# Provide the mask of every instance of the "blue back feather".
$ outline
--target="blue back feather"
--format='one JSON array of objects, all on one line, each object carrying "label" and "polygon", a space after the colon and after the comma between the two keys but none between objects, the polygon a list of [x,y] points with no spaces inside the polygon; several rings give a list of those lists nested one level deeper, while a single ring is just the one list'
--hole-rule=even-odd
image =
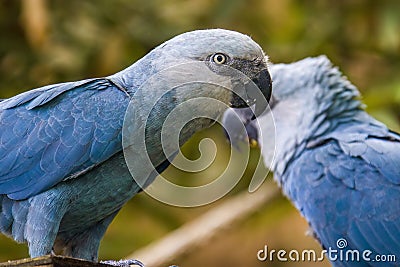
[{"label": "blue back feather", "polygon": [[10,198],[18,200],[25,199],[48,189],[64,179],[74,175],[103,162],[122,149],[121,144],[121,131],[126,108],[129,102],[128,96],[107,79],[91,79],[88,80],[51,85],[27,92],[1,102],[0,103],[0,194],[7,194]]}]

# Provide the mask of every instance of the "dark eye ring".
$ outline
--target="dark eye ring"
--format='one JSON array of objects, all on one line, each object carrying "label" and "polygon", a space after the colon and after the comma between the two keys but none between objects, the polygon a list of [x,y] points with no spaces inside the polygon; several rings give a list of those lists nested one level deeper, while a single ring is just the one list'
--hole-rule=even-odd
[{"label": "dark eye ring", "polygon": [[217,53],[212,56],[212,61],[216,63],[217,64],[221,65],[226,63],[227,59],[227,56],[225,54],[219,53]]}]

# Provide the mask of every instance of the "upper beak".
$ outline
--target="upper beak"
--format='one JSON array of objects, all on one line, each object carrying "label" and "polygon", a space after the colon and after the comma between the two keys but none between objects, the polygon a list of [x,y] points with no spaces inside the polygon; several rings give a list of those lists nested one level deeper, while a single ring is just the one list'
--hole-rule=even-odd
[{"label": "upper beak", "polygon": [[247,90],[247,94],[249,98],[255,100],[255,107],[254,114],[251,120],[254,120],[258,116],[262,114],[268,106],[268,101],[269,103],[272,93],[272,80],[267,68],[265,68],[257,74],[255,78],[251,79],[258,88],[252,86]]}]

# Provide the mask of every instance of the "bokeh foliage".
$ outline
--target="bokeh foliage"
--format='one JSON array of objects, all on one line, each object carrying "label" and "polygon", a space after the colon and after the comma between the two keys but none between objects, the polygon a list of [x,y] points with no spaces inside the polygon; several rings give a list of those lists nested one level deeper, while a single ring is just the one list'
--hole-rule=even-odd
[{"label": "bokeh foliage", "polygon": [[[361,91],[369,112],[399,132],[400,110],[400,78],[398,74],[400,63],[400,2],[396,0],[341,0],[333,1],[279,0],[168,0],[99,0],[93,1],[71,0],[67,1],[55,0],[0,0],[0,98],[6,98],[27,90],[47,84],[107,75],[130,65],[155,46],[177,34],[190,30],[208,28],[226,28],[249,34],[263,47],[272,62],[291,62],[305,57],[326,54],[349,78]],[[101,251],[101,258],[120,258],[137,248],[147,244],[181,225],[210,207],[183,209],[168,207],[144,196],[139,196],[124,209],[107,233]],[[238,242],[238,249],[244,237],[260,240],[260,235],[266,240],[279,240],[275,244],[282,247],[297,247],[304,242],[314,244],[311,238],[303,238],[302,232],[289,241],[284,227],[288,227],[292,221],[304,227],[304,223],[286,201],[281,199],[241,225],[240,230],[231,232],[227,241],[219,240],[220,245],[196,254],[207,258],[207,266],[218,266],[231,255],[235,254],[236,261],[229,261],[230,266],[255,266],[255,252],[264,245],[259,242],[242,254],[234,251],[224,251],[224,244]],[[0,260],[13,259],[26,256],[26,248],[0,237]],[[211,135],[219,142],[224,142],[218,127],[199,135],[184,147],[186,154],[196,155],[196,144],[201,137]],[[194,266],[200,261],[193,255],[193,261],[188,257],[183,261]],[[261,231],[263,225],[274,227],[274,231]],[[234,192],[247,187],[244,181]],[[189,178],[179,172],[179,177]],[[171,170],[171,176],[178,175]]]}]

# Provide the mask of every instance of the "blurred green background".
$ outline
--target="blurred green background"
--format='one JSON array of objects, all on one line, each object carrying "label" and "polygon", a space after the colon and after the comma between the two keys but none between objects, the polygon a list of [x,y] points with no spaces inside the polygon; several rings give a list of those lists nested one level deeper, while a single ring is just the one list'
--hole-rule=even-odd
[{"label": "blurred green background", "polygon": [[[224,28],[239,31],[249,35],[262,46],[272,62],[291,62],[310,56],[326,54],[361,91],[369,113],[386,123],[390,128],[399,131],[400,113],[400,2],[396,0],[341,0],[333,1],[279,0],[169,0],[102,0],[92,1],[0,0],[0,98],[10,97],[27,90],[47,84],[108,75],[127,67],[160,43],[180,33],[196,29],[213,28]],[[307,225],[297,212],[284,197],[278,197],[250,217],[218,235],[206,246],[197,248],[172,262],[184,266],[263,266],[267,264],[256,261],[256,253],[266,245],[275,249],[320,249],[318,244],[310,237],[306,236]],[[100,254],[101,259],[119,259],[163,236],[226,200],[229,196],[211,205],[198,208],[179,208],[167,206],[141,194],[128,203],[110,227],[102,243]],[[218,145],[217,159],[209,169],[196,176],[169,169],[168,176],[182,180],[203,179],[223,168],[229,151],[220,130],[217,126],[195,136],[184,148],[185,155],[192,159],[198,157],[197,143],[204,137],[212,137]],[[27,248],[23,245],[18,245],[6,237],[0,236],[0,261],[27,257]],[[252,161],[243,179],[230,195],[246,190],[260,150],[252,149]],[[285,266],[301,266],[301,263],[279,263]],[[308,267],[312,263],[302,263]]]}]

